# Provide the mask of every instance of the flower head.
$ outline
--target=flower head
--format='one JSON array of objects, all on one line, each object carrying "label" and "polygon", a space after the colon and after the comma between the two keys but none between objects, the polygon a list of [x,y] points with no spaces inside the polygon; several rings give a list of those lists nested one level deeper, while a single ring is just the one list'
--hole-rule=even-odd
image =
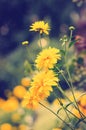
[{"label": "flower head", "polygon": [[55,128],[52,130],[63,130],[60,128]]},{"label": "flower head", "polygon": [[25,77],[21,79],[21,84],[25,87],[31,86],[30,85],[30,78],[29,77]]},{"label": "flower head", "polygon": [[70,30],[75,30],[75,27],[74,26],[70,26],[69,29]]},{"label": "flower head", "polygon": [[40,34],[44,33],[48,35],[49,33],[50,28],[47,22],[46,24],[44,21],[38,21],[34,23],[30,26],[30,31],[33,31],[37,32],[37,30]]},{"label": "flower head", "polygon": [[14,86],[13,93],[17,98],[22,99],[25,93],[26,93],[26,89],[21,85],[19,85],[15,87]]},{"label": "flower head", "polygon": [[59,49],[48,47],[50,48],[44,49],[44,50],[40,52],[35,61],[36,65],[37,68],[40,69],[47,69],[55,67],[54,66],[57,62],[57,61],[61,59],[61,57]]},{"label": "flower head", "polygon": [[31,84],[32,88],[34,88],[34,89],[36,93],[37,96],[37,93],[40,97],[41,99],[43,94],[43,98],[48,97],[50,93],[48,92],[52,91],[52,86],[57,86],[57,82],[59,81],[58,77],[56,77],[55,73],[51,70],[46,71],[48,72],[44,71],[41,71],[36,75],[33,77],[33,80]]},{"label": "flower head", "polygon": [[19,106],[19,103],[17,99],[15,98],[10,97],[9,99],[4,102],[1,108],[3,108],[1,109],[7,112],[11,112],[17,110]]},{"label": "flower head", "polygon": [[30,109],[36,109],[38,106],[39,101],[39,97],[38,97],[35,95],[34,94],[32,91],[30,91],[26,93],[24,97],[24,100],[22,102],[22,106],[24,106]]},{"label": "flower head", "polygon": [[12,128],[11,124],[7,123],[5,123],[1,125],[0,130],[12,130]]},{"label": "flower head", "polygon": [[30,43],[28,41],[24,41],[23,40],[22,45],[26,45]]},{"label": "flower head", "polygon": [[49,96],[50,95],[50,91],[54,90],[52,88],[52,86],[56,86],[58,81],[60,80],[55,76],[55,73],[51,70],[48,71],[46,72],[47,71],[42,71],[35,75],[32,80],[33,80],[31,83],[31,89],[30,87],[29,92],[27,92],[24,98],[24,102],[23,100],[22,105],[32,109],[34,109],[38,107],[38,103],[42,100],[43,100]]}]

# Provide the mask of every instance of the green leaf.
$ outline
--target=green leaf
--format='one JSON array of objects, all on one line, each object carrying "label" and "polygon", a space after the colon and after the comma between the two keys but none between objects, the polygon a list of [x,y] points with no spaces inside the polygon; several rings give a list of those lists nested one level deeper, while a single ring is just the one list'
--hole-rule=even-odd
[{"label": "green leaf", "polygon": [[81,39],[76,39],[78,40],[74,40],[69,43],[69,48],[75,44],[76,42],[80,40]]},{"label": "green leaf", "polygon": [[61,54],[64,55],[65,55],[65,51],[64,50],[60,50]]},{"label": "green leaf", "polygon": [[75,44],[76,42],[76,40],[72,41],[69,43],[69,48]]}]

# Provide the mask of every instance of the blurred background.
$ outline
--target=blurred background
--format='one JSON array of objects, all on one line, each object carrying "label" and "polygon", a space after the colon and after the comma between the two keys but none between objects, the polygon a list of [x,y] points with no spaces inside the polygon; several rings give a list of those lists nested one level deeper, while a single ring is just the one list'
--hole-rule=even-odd
[{"label": "blurred background", "polygon": [[[40,116],[39,121],[42,115],[43,120],[40,124],[39,122],[39,126],[44,123],[45,127],[46,127],[45,130],[50,130],[45,123],[45,122],[47,118],[45,116],[43,119],[43,115],[49,114],[46,110],[42,109],[40,113],[40,111],[35,113],[26,109],[21,108],[21,100],[29,85],[29,79],[22,79],[23,77],[27,77],[29,74],[29,70],[33,67],[33,63],[37,53],[39,50],[39,45],[38,36],[37,34],[33,32],[29,32],[29,26],[34,22],[39,20],[43,20],[49,23],[49,24],[51,28],[49,37],[45,37],[45,39],[42,38],[43,47],[45,47],[48,43],[46,42],[49,42],[50,46],[55,46],[59,45],[59,40],[62,36],[66,34],[69,35],[69,33],[68,29],[71,25],[75,27],[75,30],[73,35],[73,39],[77,38],[77,36],[80,40],[75,44],[76,55],[77,57],[76,62],[77,63],[71,66],[70,66],[73,77],[74,86],[78,86],[78,88],[83,87],[83,90],[86,90],[86,0],[0,0],[0,107],[2,111],[0,109],[0,125],[2,125],[2,130],[32,130],[32,127],[38,113]],[[26,46],[22,46],[22,42],[27,40],[30,43]],[[52,103],[53,97],[52,93],[48,100]],[[63,80],[62,84],[64,84],[64,88],[62,89],[67,89],[67,85]],[[49,122],[51,119],[55,120],[52,116],[49,115]],[[40,128],[35,126],[35,130],[40,130],[38,129]],[[30,129],[29,128],[29,126],[27,129],[28,124],[29,122]],[[13,127],[9,126],[10,123]],[[50,36],[51,40],[48,40]],[[29,65],[32,64],[32,66]],[[72,68],[75,67],[75,69]],[[24,69],[27,68],[27,70]]]},{"label": "blurred background", "polygon": [[[15,85],[19,84],[20,80],[24,75],[24,61],[28,59],[31,62],[33,62],[35,56],[37,51],[36,37],[37,37],[35,33],[33,33],[29,32],[29,27],[32,23],[33,22],[39,20],[44,20],[48,22],[49,22],[50,26],[51,26],[50,37],[56,40],[61,36],[59,35],[67,34],[68,32],[68,27],[71,25],[75,26],[76,29],[75,34],[81,36],[82,40],[81,39],[82,45],[77,46],[77,51],[78,53],[84,49],[85,51],[86,47],[86,1],[84,0],[40,0],[35,0],[37,1],[31,0],[20,0],[22,1],[16,0],[0,0],[0,97],[1,97],[5,98],[4,91],[6,89],[12,89]],[[20,43],[25,40],[29,40],[29,47],[28,45],[29,52],[27,56],[26,48]],[[84,63],[86,66],[86,57]]]}]

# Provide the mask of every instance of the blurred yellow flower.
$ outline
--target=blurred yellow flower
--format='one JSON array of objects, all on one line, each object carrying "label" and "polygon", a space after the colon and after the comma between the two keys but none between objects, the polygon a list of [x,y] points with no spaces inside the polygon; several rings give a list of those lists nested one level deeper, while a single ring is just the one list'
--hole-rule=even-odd
[{"label": "blurred yellow flower", "polygon": [[22,45],[26,45],[30,43],[28,41],[24,41],[23,40]]},{"label": "blurred yellow flower", "polygon": [[18,130],[29,130],[27,126],[28,125],[21,124],[20,126],[19,124]]},{"label": "blurred yellow flower", "polygon": [[[82,91],[74,90],[74,95],[76,99],[77,101],[82,94]],[[67,94],[69,99],[73,102],[74,102],[74,98],[72,93],[70,93],[72,92],[68,90],[67,92],[66,90],[66,94]]]},{"label": "blurred yellow flower", "polygon": [[61,57],[60,50],[58,49],[49,47],[49,48],[42,50],[38,55],[35,61],[36,65],[37,68],[40,69],[44,69],[53,68],[54,66],[58,61],[59,59],[60,61]]},{"label": "blurred yellow flower", "polygon": [[2,107],[5,102],[5,100],[1,98],[0,99],[0,108],[2,108]]},{"label": "blurred yellow flower", "polygon": [[82,95],[79,100],[81,106],[85,107],[86,109],[86,95]]},{"label": "blurred yellow flower", "polygon": [[26,90],[23,86],[19,85],[15,87],[14,86],[13,92],[14,96],[18,97],[16,98],[22,99],[24,96],[26,92]]},{"label": "blurred yellow flower", "polygon": [[0,130],[12,130],[12,126],[10,124],[6,123],[5,123],[1,125]]},{"label": "blurred yellow flower", "polygon": [[30,78],[26,77],[25,77],[21,79],[21,84],[26,87],[28,87],[30,84]]},{"label": "blurred yellow flower", "polygon": [[11,99],[6,100],[3,105],[2,108],[4,111],[9,112],[16,110],[19,106],[19,104],[18,100],[14,98],[9,98]]},{"label": "blurred yellow flower", "polygon": [[30,31],[33,31],[41,33],[40,34],[44,33],[48,35],[49,33],[50,28],[47,22],[46,24],[44,21],[36,21],[38,22],[34,22],[30,27]]},{"label": "blurred yellow flower", "polygon": [[[80,96],[80,98],[78,100],[78,105],[80,110],[82,114],[86,116],[86,95],[84,95]],[[81,116],[78,110],[74,108],[72,112],[75,114],[73,115],[75,115],[79,118],[81,118]]]},{"label": "blurred yellow flower", "polygon": [[52,130],[63,130],[60,128],[55,128]]}]

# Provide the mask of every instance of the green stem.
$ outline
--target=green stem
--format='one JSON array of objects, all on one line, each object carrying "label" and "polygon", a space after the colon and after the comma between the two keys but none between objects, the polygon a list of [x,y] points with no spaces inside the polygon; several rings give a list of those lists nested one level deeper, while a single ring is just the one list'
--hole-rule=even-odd
[{"label": "green stem", "polygon": [[[74,92],[73,92],[73,85],[71,79],[70,79],[70,84],[69,83],[64,74],[60,71],[60,69],[57,67],[56,68],[61,74],[68,85],[70,87],[75,103],[76,103],[77,107],[75,106],[75,104],[73,103],[74,106],[76,107],[77,110],[79,111],[80,114],[82,116],[82,115],[84,116],[83,113],[79,110],[79,107],[75,97]],[[62,94],[71,102],[71,100],[64,94],[64,92],[61,87],[58,87],[58,89],[61,91]],[[70,75],[69,71],[67,70],[68,75],[71,78]],[[70,85],[72,85],[70,86]],[[60,85],[59,85],[60,86]]]},{"label": "green stem", "polygon": [[66,109],[68,112],[79,120],[79,118],[66,108]]},{"label": "green stem", "polygon": [[[61,74],[68,85],[70,88],[70,85],[64,74],[63,75],[62,71],[60,71],[60,70],[57,66],[56,68],[59,72],[60,74],[61,72]],[[59,87],[58,88],[65,97],[71,102],[71,101],[64,93],[64,92],[61,87],[59,83]]]},{"label": "green stem", "polygon": [[43,104],[39,102],[40,106],[41,105],[52,113],[57,117],[66,125],[70,128],[72,129],[70,130],[75,130],[72,126],[63,120],[62,118],[49,108]]},{"label": "green stem", "polygon": [[58,88],[61,93],[62,93],[65,98],[67,98],[67,99],[70,103],[71,101],[65,94],[60,85],[60,83],[58,87]]},{"label": "green stem", "polygon": [[60,70],[56,65],[56,69],[60,72],[58,73],[62,73],[61,74],[68,85],[69,87],[70,85],[67,79],[63,73],[64,72],[60,71]]},{"label": "green stem", "polygon": [[[68,47],[67,49],[65,44],[65,65],[67,73],[69,78],[70,84],[69,83],[66,79],[64,76],[64,78],[67,83],[69,86],[73,96],[74,100],[74,101],[76,104],[78,110],[81,116],[81,118],[83,114],[82,114],[80,110],[77,102],[74,94],[73,88],[72,79],[70,74],[68,65],[66,63],[68,51]],[[71,42],[72,34],[72,30],[70,31],[69,44]]]},{"label": "green stem", "polygon": [[41,49],[42,49],[41,37],[41,34],[39,32],[39,41]]},{"label": "green stem", "polygon": [[73,97],[75,102],[80,115],[82,116],[80,117],[84,116],[82,112],[80,110],[77,102],[74,94],[72,81],[71,76],[67,65],[67,71],[69,78],[71,86],[69,86],[71,90]]},{"label": "green stem", "polygon": [[60,98],[58,97],[57,96],[55,92],[54,93],[57,99],[60,104],[60,105],[64,111],[69,120],[70,121],[71,121],[69,116],[64,106],[63,105],[63,104]]},{"label": "green stem", "polygon": [[[63,90],[62,90],[61,86],[58,86],[58,88],[60,91],[64,96],[65,97],[67,98],[70,103],[71,103],[71,100],[65,95]],[[78,119],[79,119],[79,118],[66,108],[65,107],[66,110]],[[72,102],[72,103],[74,106],[76,105]]]},{"label": "green stem", "polygon": [[83,123],[85,123],[86,125],[86,122],[83,120],[86,119],[86,117],[79,119],[76,123],[74,128],[76,128],[77,127],[79,123],[83,121]]}]

